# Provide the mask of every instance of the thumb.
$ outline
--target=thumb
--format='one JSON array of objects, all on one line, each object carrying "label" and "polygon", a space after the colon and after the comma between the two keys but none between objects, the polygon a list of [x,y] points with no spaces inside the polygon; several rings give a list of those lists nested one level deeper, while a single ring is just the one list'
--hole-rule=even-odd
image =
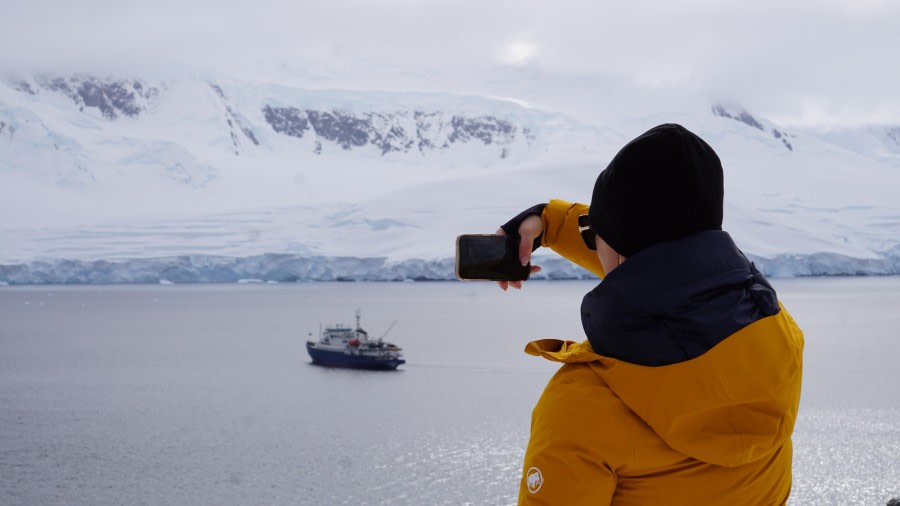
[{"label": "thumb", "polygon": [[528,265],[531,257],[534,238],[527,232],[523,231],[520,236],[519,251],[519,257],[522,265]]},{"label": "thumb", "polygon": [[[527,265],[530,261],[532,250],[532,246],[534,239],[528,231],[524,227],[520,227],[519,231],[520,235],[519,252],[519,258],[522,265]],[[501,226],[495,233],[498,235],[506,235],[506,233]]]},{"label": "thumb", "polygon": [[543,226],[540,216],[536,215],[530,215],[521,224],[518,231],[521,239],[519,246],[519,256],[522,266],[527,265],[530,261],[532,252],[534,248],[534,240],[542,234]]}]

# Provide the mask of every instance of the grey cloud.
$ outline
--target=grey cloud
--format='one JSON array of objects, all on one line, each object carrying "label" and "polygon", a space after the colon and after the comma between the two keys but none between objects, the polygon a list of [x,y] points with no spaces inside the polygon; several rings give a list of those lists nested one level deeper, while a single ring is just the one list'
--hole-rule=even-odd
[{"label": "grey cloud", "polygon": [[643,1],[625,2],[454,1],[376,0],[216,2],[62,0],[27,2],[0,0],[4,14],[0,24],[0,63],[8,67],[25,66],[173,66],[210,68],[237,72],[251,68],[324,64],[345,79],[359,79],[361,86],[378,68],[441,73],[478,72],[502,64],[505,46],[520,40],[535,46],[535,56],[528,63],[543,72],[574,76],[607,75],[639,84],[688,86],[737,97],[762,113],[788,121],[824,121],[830,115],[900,122],[900,68],[893,53],[900,45],[900,5],[874,0],[855,2],[826,1],[784,2]]}]

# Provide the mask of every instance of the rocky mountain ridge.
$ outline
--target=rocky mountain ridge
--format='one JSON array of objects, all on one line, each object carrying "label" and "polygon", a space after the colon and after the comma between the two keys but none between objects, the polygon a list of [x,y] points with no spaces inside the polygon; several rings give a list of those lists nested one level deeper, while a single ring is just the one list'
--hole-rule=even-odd
[{"label": "rocky mountain ridge", "polygon": [[347,150],[371,144],[379,149],[382,155],[393,152],[407,152],[414,150],[425,156],[428,151],[450,149],[452,145],[478,141],[486,146],[499,146],[499,158],[506,158],[517,136],[524,137],[527,145],[535,140],[528,127],[521,127],[508,120],[490,115],[470,116],[443,113],[439,111],[407,111],[354,113],[337,110],[317,110],[265,105],[263,109],[264,117],[273,130],[280,134],[300,138],[310,134],[316,138],[316,153],[321,154],[321,141],[332,142]]},{"label": "rocky mountain ridge", "polygon": [[68,97],[83,111],[85,107],[98,109],[105,119],[114,120],[121,116],[136,117],[146,110],[148,104],[159,98],[165,88],[151,85],[140,79],[127,79],[105,78],[87,75],[58,76],[46,75],[37,75],[32,80],[24,79],[15,79],[12,84],[16,90],[31,95],[37,95],[43,91],[56,92]]},{"label": "rocky mountain ridge", "polygon": [[781,141],[788,150],[793,151],[794,148],[788,139],[791,135],[771,125],[764,124],[763,120],[758,119],[751,114],[739,105],[718,103],[711,106],[712,113],[716,116],[732,119],[756,129],[769,134],[776,139]]},{"label": "rocky mountain ridge", "polygon": [[[382,155],[414,152],[422,157],[469,144],[487,146],[498,160],[506,159],[513,150],[530,150],[537,139],[533,129],[512,118],[490,112],[490,106],[475,112],[421,107],[411,103],[406,107],[373,106],[364,110],[304,103],[302,90],[294,97],[280,97],[276,100],[262,97],[251,106],[246,99],[238,106],[232,96],[245,90],[229,90],[220,83],[207,80],[206,85],[214,100],[205,100],[197,89],[191,90],[194,95],[186,100],[198,103],[218,101],[218,125],[210,125],[209,142],[219,136],[227,137],[231,152],[236,156],[249,149],[260,147],[272,134],[311,141],[311,151],[319,156],[324,153],[323,146],[334,145],[344,151],[371,148]],[[18,93],[38,99],[54,95],[68,98],[80,114],[87,114],[110,123],[99,127],[114,131],[116,121],[126,117],[138,122],[147,121],[173,94],[177,83],[168,82],[152,83],[142,79],[126,79],[77,74],[68,76],[42,75],[10,79],[7,84]],[[18,122],[33,122],[34,118],[18,118],[8,108],[4,111],[0,100],[0,134],[12,138]],[[52,124],[37,118],[48,130],[66,137],[65,133],[57,132]],[[72,115],[76,110],[65,112],[65,105],[55,102],[62,113]],[[38,139],[24,140],[39,145]],[[195,112],[186,110],[187,117]]]}]

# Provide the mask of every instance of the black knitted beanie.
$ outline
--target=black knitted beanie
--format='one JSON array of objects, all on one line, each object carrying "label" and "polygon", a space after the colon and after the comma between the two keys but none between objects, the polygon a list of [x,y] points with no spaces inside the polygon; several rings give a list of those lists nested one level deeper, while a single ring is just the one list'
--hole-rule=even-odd
[{"label": "black knitted beanie", "polygon": [[590,227],[611,247],[626,258],[653,244],[682,237],[703,230],[721,230],[723,214],[723,171],[719,158],[711,147],[699,137],[678,124],[663,124],[649,130],[624,146],[596,179],[589,212]]}]

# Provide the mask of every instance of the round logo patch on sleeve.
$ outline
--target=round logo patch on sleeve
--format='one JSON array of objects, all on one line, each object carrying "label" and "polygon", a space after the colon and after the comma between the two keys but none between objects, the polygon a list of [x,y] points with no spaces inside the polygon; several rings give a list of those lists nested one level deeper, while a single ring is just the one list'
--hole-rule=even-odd
[{"label": "round logo patch on sleeve", "polygon": [[526,481],[528,488],[529,492],[532,494],[536,493],[541,487],[544,481],[543,475],[540,470],[536,467],[530,467],[526,473]]}]

